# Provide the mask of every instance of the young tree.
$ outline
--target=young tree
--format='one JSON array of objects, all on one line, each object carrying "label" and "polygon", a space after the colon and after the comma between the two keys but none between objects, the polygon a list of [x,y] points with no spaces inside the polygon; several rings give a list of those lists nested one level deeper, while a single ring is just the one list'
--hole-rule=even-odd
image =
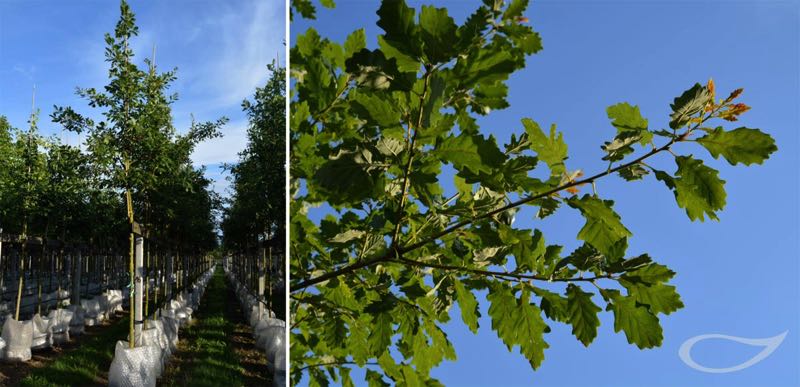
[{"label": "young tree", "polygon": [[[737,89],[725,98],[718,98],[713,83],[696,84],[673,100],[667,129],[655,129],[636,106],[623,102],[606,109],[615,134],[603,147],[606,154],[595,173],[585,177],[567,167],[568,148],[555,126],[545,130],[533,119],[522,119],[522,131],[509,137],[502,148],[494,137],[482,134],[475,118],[507,107],[508,76],[525,66],[526,57],[542,49],[540,38],[523,15],[528,1],[486,1],[459,27],[443,8],[424,6],[418,12],[399,0],[384,0],[377,12],[383,34],[378,37],[379,49],[367,50],[364,29],[353,32],[342,45],[321,37],[313,28],[298,37],[291,54],[296,99],[292,101],[291,138],[291,216],[292,378],[295,383],[308,374],[312,384],[326,385],[329,378],[350,385],[349,365],[370,366],[365,377],[371,385],[386,385],[386,379],[404,385],[437,385],[428,372],[445,359],[456,359],[455,350],[440,325],[450,320],[450,307],[458,302],[464,324],[477,333],[480,303],[488,301],[492,328],[510,351],[515,346],[535,370],[543,362],[549,320],[569,324],[577,340],[588,346],[596,337],[602,310],[614,315],[614,330],[641,349],[659,346],[663,340],[660,318],[684,306],[670,280],[676,274],[646,254],[631,256],[625,252],[632,234],[613,207],[614,202],[597,194],[578,194],[600,179],[615,175],[627,181],[655,178],[670,190],[691,221],[714,219],[725,204],[724,180],[700,158],[676,153],[675,143],[693,143],[732,164],[760,164],[777,149],[771,137],[754,128],[723,128],[724,121],[733,121],[750,107],[736,101],[743,90]],[[523,206],[535,206],[541,219],[562,209],[579,211],[586,223],[576,234],[583,244],[571,253],[548,241],[541,231],[517,228],[513,216]],[[445,198],[439,179],[444,164],[454,167],[456,194]],[[324,202],[337,211],[316,223],[308,217],[308,209]],[[646,163],[653,157],[674,157],[675,172],[657,170]],[[546,168],[548,177],[540,179],[530,172]],[[474,294],[487,289],[486,301]]]},{"label": "young tree", "polygon": [[14,181],[12,179],[12,174],[14,170],[17,158],[13,135],[14,129],[5,116],[0,115],[0,228],[6,227],[7,228],[13,201],[11,198],[15,191]]},{"label": "young tree", "polygon": [[[172,242],[177,253],[191,245],[191,251],[216,244],[213,224],[210,220],[214,199],[207,180],[202,177],[202,170],[194,169],[190,157],[197,144],[207,139],[220,136],[219,128],[227,122],[226,117],[213,122],[194,123],[185,135],[177,135],[173,126],[170,106],[178,96],[166,94],[171,82],[175,80],[175,70],[157,73],[154,56],[146,61],[147,71],[139,69],[134,60],[134,54],[130,47],[130,40],[139,34],[134,14],[125,0],[120,3],[120,17],[113,34],[105,34],[106,60],[109,64],[109,82],[102,91],[91,88],[78,90],[78,94],[87,100],[90,107],[103,109],[104,120],[96,124],[68,107],[56,107],[52,115],[53,121],[62,125],[66,130],[88,134],[86,143],[92,163],[100,178],[102,186],[123,194],[129,227],[130,263],[130,274],[133,279],[134,223],[142,223],[148,228],[150,237]],[[131,315],[131,339],[133,336],[133,309]],[[193,208],[187,207],[191,202],[198,205]],[[135,214],[143,215],[143,221],[138,219]]]},{"label": "young tree", "polygon": [[285,69],[271,63],[268,67],[271,75],[266,85],[256,89],[253,101],[245,100],[242,105],[243,110],[247,113],[250,124],[247,133],[248,142],[246,147],[239,155],[239,162],[229,167],[233,178],[234,192],[222,223],[224,243],[230,250],[243,250],[269,239],[283,239],[285,234],[285,140]]}]

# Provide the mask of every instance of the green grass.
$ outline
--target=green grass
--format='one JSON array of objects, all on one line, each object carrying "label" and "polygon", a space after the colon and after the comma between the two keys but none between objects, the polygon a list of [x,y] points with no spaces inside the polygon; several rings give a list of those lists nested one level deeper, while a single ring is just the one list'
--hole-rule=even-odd
[{"label": "green grass", "polygon": [[202,314],[189,326],[181,332],[181,339],[186,345],[181,348],[181,357],[187,360],[170,364],[174,367],[170,372],[161,382],[168,386],[244,386],[243,374],[244,369],[240,366],[238,357],[228,342],[228,338],[234,330],[234,324],[226,319],[226,303],[236,301],[226,299],[227,293],[223,271],[218,267],[209,283],[204,297],[199,308]]},{"label": "green grass", "polygon": [[128,318],[127,316],[104,329],[96,336],[92,337],[81,343],[80,347],[66,353],[45,367],[35,369],[25,378],[21,382],[21,386],[79,386],[94,385],[104,381],[98,376],[107,372],[113,359],[116,341],[126,337],[128,330]]}]

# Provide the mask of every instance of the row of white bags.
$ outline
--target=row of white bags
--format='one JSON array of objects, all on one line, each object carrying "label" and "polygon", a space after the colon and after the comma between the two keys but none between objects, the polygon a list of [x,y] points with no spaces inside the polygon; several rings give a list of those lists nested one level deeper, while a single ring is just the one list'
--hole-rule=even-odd
[{"label": "row of white bags", "polygon": [[[55,290],[47,293],[43,293],[40,301],[37,292],[37,287],[32,287],[25,290],[20,300],[21,307],[20,314],[28,314],[35,310],[40,306],[44,309],[49,309],[57,307],[59,302],[63,305],[69,305],[69,297],[70,293],[67,289]],[[8,302],[0,303],[0,313],[9,313],[15,308],[16,298],[16,291],[12,295],[13,299],[12,302]]]},{"label": "row of white bags", "polygon": [[[20,301],[21,306],[20,313],[25,314],[33,312],[39,306],[45,309],[57,308],[59,303],[64,306],[70,305],[70,292],[68,284],[64,284],[64,287],[59,290],[53,289],[42,294],[40,300],[38,294],[37,278],[33,277],[24,281],[24,287]],[[0,303],[0,313],[10,313],[15,307],[17,292],[17,282],[15,281],[2,288],[3,292],[11,292],[11,302]],[[96,293],[101,292],[103,285],[99,283],[93,282],[88,285],[81,285],[81,292]],[[53,284],[44,284],[45,287],[49,287]]]},{"label": "row of white bags", "polygon": [[78,335],[83,333],[85,326],[91,326],[95,325],[107,317],[111,317],[116,310],[121,310],[123,299],[122,290],[110,290],[89,300],[81,300],[81,305],[71,305],[66,309],[57,309],[50,311],[47,317],[43,317],[39,314],[35,314],[31,320],[18,321],[9,315],[4,322],[0,339],[0,358],[10,362],[21,361],[25,362],[31,359],[31,350],[48,348],[55,344],[59,344],[69,341],[70,335]]},{"label": "row of white bags", "polygon": [[109,370],[109,386],[122,387],[155,386],[166,365],[177,347],[179,328],[190,321],[192,313],[198,306],[203,293],[214,271],[214,266],[195,282],[191,292],[180,293],[175,299],[167,303],[160,311],[161,317],[148,320],[139,337],[135,340],[139,345],[130,349],[128,341],[118,341],[115,348],[115,355]]},{"label": "row of white bags", "polygon": [[253,334],[256,341],[255,345],[259,349],[265,351],[268,363],[267,368],[273,375],[273,387],[285,387],[286,367],[286,345],[285,338],[286,326],[285,321],[275,318],[275,313],[264,307],[259,307],[259,301],[247,291],[246,287],[239,282],[232,271],[225,270],[226,274],[235,287],[237,296],[244,312],[248,314],[250,326],[253,330]]}]

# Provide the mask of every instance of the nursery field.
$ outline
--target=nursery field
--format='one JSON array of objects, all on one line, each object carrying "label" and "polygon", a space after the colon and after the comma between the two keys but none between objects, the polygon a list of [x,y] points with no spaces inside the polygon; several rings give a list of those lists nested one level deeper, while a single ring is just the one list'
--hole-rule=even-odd
[{"label": "nursery field", "polygon": [[[177,66],[195,75],[188,41],[157,35],[158,6],[122,0],[93,16],[74,35],[93,35],[92,43],[104,49],[92,58],[102,70],[88,85],[62,86],[76,93],[72,97],[52,91],[61,83],[36,87],[32,78],[22,109],[14,98],[0,115],[0,385],[27,386],[284,385],[286,368],[284,251],[285,219],[285,71],[276,58],[264,57],[248,70],[254,72],[233,98],[201,97],[187,84],[178,82]],[[207,167],[204,152],[223,143],[229,158]],[[3,4],[3,16],[30,12],[31,8]],[[177,91],[187,90],[189,105],[179,105]],[[48,20],[66,31],[67,17]],[[227,11],[247,14],[252,3]],[[71,44],[73,36],[67,33],[59,43]],[[201,116],[213,119],[194,119],[197,106]],[[156,62],[156,44],[163,44]],[[134,9],[141,10],[142,20],[137,19]],[[51,71],[63,71],[57,66],[46,66]],[[19,38],[36,40],[33,33]],[[74,9],[55,7],[67,14]],[[47,74],[52,80],[65,74]]]},{"label": "nursery field", "polygon": [[[275,366],[276,359],[282,361],[277,353],[285,350],[283,339],[283,321],[267,317],[268,309],[247,303],[247,294],[242,285],[234,285],[234,273],[225,276],[221,262],[202,275],[189,292],[181,294],[160,311],[161,318],[149,318],[142,334],[144,344],[136,349],[146,348],[146,354],[117,359],[118,339],[125,337],[130,324],[128,304],[105,314],[103,321],[88,327],[68,340],[29,350],[30,358],[10,361],[8,349],[4,352],[5,362],[0,363],[0,384],[12,386],[78,386],[125,385],[132,377],[137,384],[176,386],[201,386],[232,385],[236,386],[269,385],[273,383],[273,373],[286,374],[283,366]],[[45,319],[49,327],[42,335],[47,340],[58,334],[58,317]],[[9,336],[3,343],[17,343],[16,337]],[[258,332],[270,331],[270,339],[263,338]],[[232,302],[237,299],[237,289],[244,303]],[[143,366],[153,368],[148,372],[141,372]],[[249,304],[251,313],[244,313]],[[150,310],[156,308],[151,301]]]}]

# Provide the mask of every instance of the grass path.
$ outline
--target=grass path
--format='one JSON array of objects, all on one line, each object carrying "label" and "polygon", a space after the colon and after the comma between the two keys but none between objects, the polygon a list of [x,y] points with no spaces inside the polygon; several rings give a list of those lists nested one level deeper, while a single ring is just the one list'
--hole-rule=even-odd
[{"label": "grass path", "polygon": [[245,323],[232,287],[224,277],[222,269],[218,268],[210,281],[200,305],[199,310],[195,313],[193,322],[180,331],[179,347],[158,385],[171,386],[267,386],[271,383],[267,373],[265,355],[254,347],[254,342],[250,333],[250,327]]}]

